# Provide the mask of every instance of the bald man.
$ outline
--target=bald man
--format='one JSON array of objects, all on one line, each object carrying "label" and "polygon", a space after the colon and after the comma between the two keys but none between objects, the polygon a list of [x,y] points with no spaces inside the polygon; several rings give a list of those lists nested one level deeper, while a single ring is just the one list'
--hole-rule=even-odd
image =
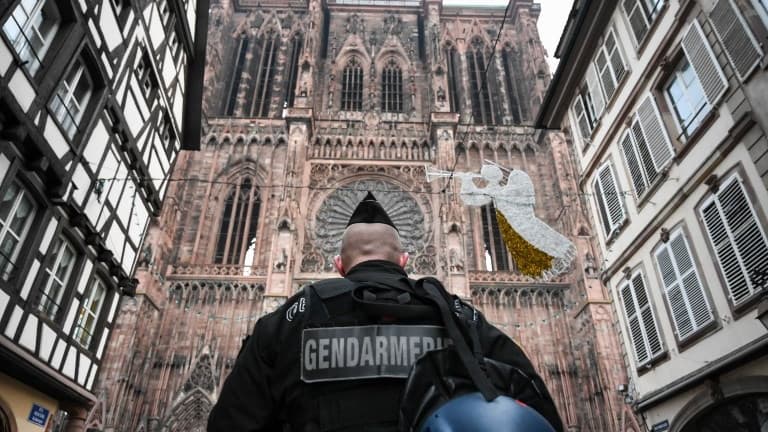
[{"label": "bald man", "polygon": [[[452,343],[434,305],[416,294],[413,279],[409,279],[404,269],[408,261],[408,253],[403,249],[397,228],[370,191],[354,211],[342,236],[340,252],[333,260],[335,268],[342,277],[320,281],[305,287],[274,312],[259,320],[224,384],[208,421],[208,432],[274,431],[307,432],[398,432],[400,405],[406,380],[415,362],[423,353],[442,348]],[[486,322],[481,315],[477,323],[481,346],[487,347],[487,355],[510,364],[537,380],[536,384],[543,388],[543,384],[522,352],[512,341]]]}]

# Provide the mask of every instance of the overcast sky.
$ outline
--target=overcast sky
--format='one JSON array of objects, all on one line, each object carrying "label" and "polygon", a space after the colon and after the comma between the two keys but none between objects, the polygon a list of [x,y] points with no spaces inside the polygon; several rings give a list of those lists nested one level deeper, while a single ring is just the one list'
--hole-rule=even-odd
[{"label": "overcast sky", "polygon": [[[545,48],[549,56],[548,60],[551,69],[551,73],[554,73],[558,61],[552,57],[562,32],[567,17],[573,2],[566,0],[537,0],[541,5],[541,12],[538,23],[539,33]],[[509,0],[443,0],[445,5],[491,5],[506,6]]]}]

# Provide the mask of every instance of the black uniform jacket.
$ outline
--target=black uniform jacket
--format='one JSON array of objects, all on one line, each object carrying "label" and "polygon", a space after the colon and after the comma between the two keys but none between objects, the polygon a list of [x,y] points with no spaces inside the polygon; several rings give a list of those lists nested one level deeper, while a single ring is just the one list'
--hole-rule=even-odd
[{"label": "black uniform jacket", "polygon": [[[284,431],[301,432],[324,430],[394,430],[398,415],[399,397],[406,380],[399,378],[380,378],[335,382],[322,385],[302,382],[300,378],[302,332],[304,328],[304,316],[313,305],[307,304],[311,297],[306,287],[278,309],[259,320],[222,388],[217,402],[210,414],[208,421],[208,432]],[[522,351],[510,338],[491,325],[480,314],[478,332],[485,356],[515,366],[538,381],[543,389],[543,383]],[[347,273],[346,278],[356,282],[375,281],[382,283],[408,285],[406,273],[398,265],[385,261],[367,261],[356,266]],[[338,417],[358,417],[359,426],[346,429],[333,427]],[[410,322],[406,324],[441,325],[433,316],[421,322]],[[382,324],[382,321],[373,322],[362,320],[352,325]],[[371,424],[387,425],[373,428]]]}]

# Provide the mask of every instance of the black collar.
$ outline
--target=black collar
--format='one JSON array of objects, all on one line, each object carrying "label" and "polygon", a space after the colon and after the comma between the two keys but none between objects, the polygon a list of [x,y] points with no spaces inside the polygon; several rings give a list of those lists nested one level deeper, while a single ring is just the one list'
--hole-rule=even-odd
[{"label": "black collar", "polygon": [[371,260],[369,261],[361,262],[348,271],[345,277],[354,281],[361,281],[368,280],[371,273],[382,274],[382,273],[391,275],[396,277],[405,276],[407,277],[407,274],[402,267],[393,262],[382,260]]}]

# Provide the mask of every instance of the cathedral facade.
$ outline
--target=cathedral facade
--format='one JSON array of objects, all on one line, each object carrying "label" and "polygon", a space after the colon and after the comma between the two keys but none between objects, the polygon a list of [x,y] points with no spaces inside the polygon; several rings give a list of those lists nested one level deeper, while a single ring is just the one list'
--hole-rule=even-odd
[{"label": "cathedral facade", "polygon": [[[203,431],[208,414],[246,336],[260,317],[274,309],[304,285],[334,276],[332,262],[348,217],[365,193],[371,190],[391,216],[411,257],[407,270],[415,277],[435,274],[452,291],[480,308],[489,320],[522,345],[551,390],[569,431],[637,431],[632,413],[616,389],[626,382],[625,363],[615,329],[610,297],[599,278],[600,256],[577,184],[578,178],[567,136],[559,133],[537,134],[531,125],[550,78],[536,24],[541,6],[528,0],[512,0],[508,8],[461,8],[444,6],[440,0],[223,0],[212,4],[209,24],[202,150],[182,153],[173,170],[161,216],[152,220],[137,267],[138,296],[123,300],[96,389],[99,399],[88,420],[91,428],[118,431]],[[474,208],[462,205],[456,178],[426,173],[475,172],[486,162],[527,172],[535,183],[537,216],[574,241],[579,252],[569,272],[545,283],[520,275],[500,236],[492,205]]]}]

